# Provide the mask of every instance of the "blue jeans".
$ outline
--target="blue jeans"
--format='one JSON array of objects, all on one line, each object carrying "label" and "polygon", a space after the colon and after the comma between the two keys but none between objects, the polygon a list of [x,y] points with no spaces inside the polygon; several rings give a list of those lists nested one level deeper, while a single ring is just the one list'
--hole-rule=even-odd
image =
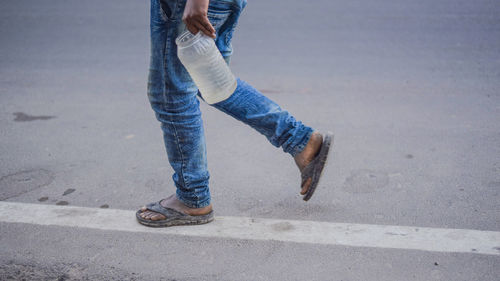
[{"label": "blue jeans", "polygon": [[[177,189],[176,194],[178,199],[189,207],[200,208],[210,205],[209,177],[204,130],[199,105],[202,98],[196,86],[178,58],[175,40],[180,33],[186,30],[182,17],[186,0],[151,0],[151,55],[148,82],[148,97],[157,118],[161,123],[168,159],[174,171],[173,180]],[[309,139],[313,129],[305,125],[244,81],[237,79],[237,87],[234,93],[227,99],[211,105],[250,126],[265,136],[271,144],[294,156],[303,150]],[[246,0],[210,0],[208,16],[217,33],[215,43],[228,64],[232,53],[231,38],[241,12],[246,4]]]}]

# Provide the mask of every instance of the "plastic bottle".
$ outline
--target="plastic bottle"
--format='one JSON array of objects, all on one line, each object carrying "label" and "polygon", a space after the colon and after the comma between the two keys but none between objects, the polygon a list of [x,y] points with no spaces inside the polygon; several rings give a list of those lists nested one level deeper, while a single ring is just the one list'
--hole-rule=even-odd
[{"label": "plastic bottle", "polygon": [[236,80],[230,69],[216,46],[214,40],[201,32],[201,31],[194,35],[189,31],[186,31],[176,38],[177,49],[178,57],[186,69],[197,86],[204,100],[209,104],[217,103],[228,98],[235,90],[237,86]]}]

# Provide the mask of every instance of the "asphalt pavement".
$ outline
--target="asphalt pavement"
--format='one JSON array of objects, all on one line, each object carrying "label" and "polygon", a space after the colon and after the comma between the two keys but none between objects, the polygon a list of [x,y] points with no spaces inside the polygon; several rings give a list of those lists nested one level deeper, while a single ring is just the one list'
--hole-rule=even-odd
[{"label": "asphalt pavement", "polygon": [[[292,158],[270,144],[260,133],[202,102],[213,203],[217,217],[282,220],[279,231],[295,231],[287,225],[297,221],[363,225],[457,230],[457,237],[470,230],[498,235],[500,229],[500,6],[496,0],[428,0],[277,1],[249,0],[233,38],[234,53],[231,62],[232,71],[307,124],[321,131],[331,131],[336,135],[331,157],[314,197],[306,204],[298,194],[300,177]],[[146,93],[149,52],[149,1],[8,0],[0,2],[0,202],[57,206],[66,211],[73,206],[101,209],[131,211],[174,192],[171,168],[167,160],[160,127],[150,107]],[[180,234],[90,227],[86,222],[76,226],[56,222],[50,225],[42,215],[39,221],[0,219],[0,280],[13,280],[287,280],[497,280],[500,275],[500,240],[496,252],[454,252],[443,246],[431,251],[425,244],[436,241],[422,240],[422,249],[399,246],[379,246],[376,236],[357,246],[332,238],[331,243],[304,243],[299,239],[255,239],[245,236]]]}]

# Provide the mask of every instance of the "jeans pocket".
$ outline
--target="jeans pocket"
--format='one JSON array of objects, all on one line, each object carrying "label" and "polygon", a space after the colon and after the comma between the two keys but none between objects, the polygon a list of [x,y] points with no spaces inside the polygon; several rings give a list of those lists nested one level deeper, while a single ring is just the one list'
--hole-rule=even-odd
[{"label": "jeans pocket", "polygon": [[176,15],[178,11],[178,4],[179,0],[159,0],[160,4],[160,12],[162,19],[167,20],[174,20],[176,19]]},{"label": "jeans pocket", "polygon": [[233,11],[232,3],[228,2],[220,1],[210,1],[207,15],[210,22],[217,32],[220,28],[227,20]]}]

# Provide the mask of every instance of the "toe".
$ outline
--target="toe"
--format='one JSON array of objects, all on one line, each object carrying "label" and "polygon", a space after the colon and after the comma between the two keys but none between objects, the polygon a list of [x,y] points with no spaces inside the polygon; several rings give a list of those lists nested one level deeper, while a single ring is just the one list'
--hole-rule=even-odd
[{"label": "toe", "polygon": [[154,212],[150,210],[145,207],[143,207],[139,210],[141,210],[141,213],[138,215],[144,219],[155,221],[165,219],[165,216],[161,214]]},{"label": "toe", "polygon": [[313,178],[308,178],[310,179],[307,179],[302,187],[301,191],[300,192],[301,195],[305,195],[307,192],[311,183],[312,179]]},{"label": "toe", "polygon": [[149,211],[147,211],[144,218],[150,220],[153,215],[153,213]]},{"label": "toe", "polygon": [[157,213],[155,215],[154,213],[151,217],[151,220],[155,221],[164,219],[166,218],[162,215]]}]

